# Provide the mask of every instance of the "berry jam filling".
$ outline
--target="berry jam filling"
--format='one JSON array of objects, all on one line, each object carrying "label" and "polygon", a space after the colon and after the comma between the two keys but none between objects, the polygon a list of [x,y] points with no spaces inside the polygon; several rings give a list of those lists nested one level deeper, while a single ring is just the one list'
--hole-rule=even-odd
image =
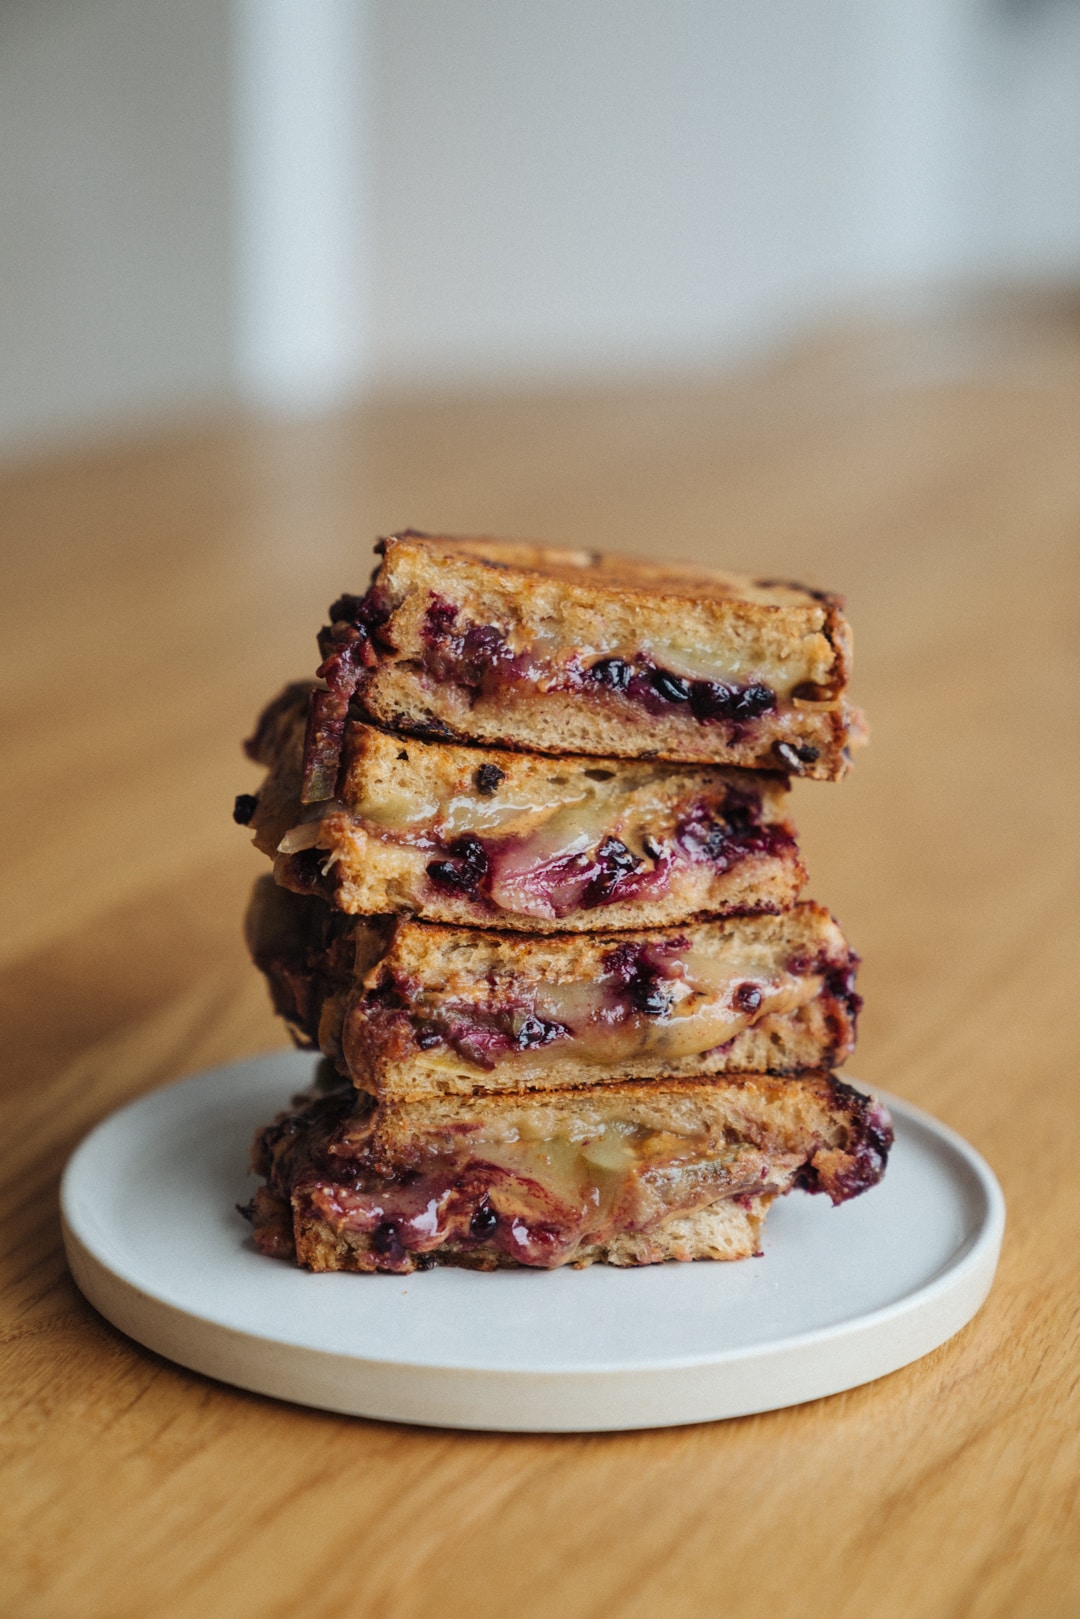
[{"label": "berry jam filling", "polygon": [[469,690],[474,700],[484,697],[496,697],[507,687],[521,681],[535,682],[544,668],[540,659],[512,652],[504,635],[492,625],[478,625],[462,620],[457,606],[441,597],[433,596],[426,614],[422,635],[424,643],[423,666],[437,684],[455,684]]},{"label": "berry jam filling", "polygon": [[605,659],[583,670],[585,679],[607,689],[617,690],[640,705],[652,716],[660,716],[676,708],[685,708],[700,724],[727,723],[736,730],[776,708],[778,700],[772,688],[762,683],[742,684],[684,677],[658,666],[644,653],[640,653],[631,661]]},{"label": "berry jam filling", "polygon": [[853,1142],[843,1163],[831,1167],[827,1186],[813,1160],[802,1167],[796,1179],[796,1186],[810,1192],[827,1191],[834,1204],[850,1199],[878,1183],[884,1175],[894,1139],[892,1121],[884,1104],[855,1090],[834,1075],[831,1081],[837,1096],[848,1104],[855,1129]]},{"label": "berry jam filling", "polygon": [[[386,1164],[347,1115],[351,1102],[333,1096],[308,1105],[304,1113],[259,1133],[255,1160],[276,1196],[291,1201],[303,1224],[313,1219],[361,1240],[364,1268],[401,1273],[414,1269],[433,1250],[448,1244],[464,1255],[474,1253],[491,1265],[501,1259],[545,1269],[568,1261],[585,1245],[637,1230],[674,1213],[686,1213],[726,1196],[746,1197],[781,1189],[771,1181],[768,1155],[750,1142],[730,1146],[705,1134],[678,1136],[613,1121],[586,1139],[517,1140],[448,1144],[422,1154],[422,1166]],[[261,1193],[244,1212],[254,1222],[256,1243],[265,1252],[282,1253],[280,1241],[269,1235]]]},{"label": "berry jam filling", "polygon": [[788,972],[796,976],[803,977],[814,975],[821,977],[825,991],[846,1009],[854,1024],[863,1005],[863,998],[855,988],[856,973],[861,959],[856,953],[850,952],[846,962],[838,963],[823,955],[812,956],[803,954],[797,954],[789,958],[785,965]]},{"label": "berry jam filling", "polygon": [[508,839],[483,839],[468,833],[446,846],[444,858],[433,861],[426,868],[429,881],[441,892],[466,895],[494,909],[557,919],[579,909],[591,910],[616,902],[660,897],[668,891],[674,856],[671,849],[657,849],[651,861],[634,855],[619,838],[605,835],[592,851],[581,848],[582,837],[571,839],[569,849],[552,855],[545,852],[542,841],[530,838]]},{"label": "berry jam filling", "polygon": [[717,806],[700,802],[685,814],[676,828],[675,841],[684,855],[693,860],[706,860],[723,872],[749,856],[783,857],[796,853],[796,843],[792,834],[783,824],[760,824],[761,805],[756,798],[731,791],[719,811]]},{"label": "berry jam filling", "polygon": [[699,801],[686,810],[667,840],[642,839],[642,854],[635,853],[622,839],[608,832],[589,848],[585,832],[570,828],[565,848],[552,850],[543,832],[519,838],[480,837],[469,832],[440,847],[440,857],[427,864],[426,873],[432,885],[443,893],[466,896],[491,909],[557,919],[576,911],[598,909],[612,904],[656,900],[668,895],[675,870],[708,862],[721,875],[748,857],[789,858],[795,854],[795,839],[784,825],[760,824],[761,804],[755,796],[731,790],[722,802]]},{"label": "berry jam filling", "polygon": [[473,834],[466,834],[450,844],[447,849],[448,858],[430,863],[427,868],[427,874],[437,888],[453,893],[475,895],[490,869],[490,859],[481,840]]},{"label": "berry jam filling", "polygon": [[683,976],[680,954],[689,949],[689,940],[681,936],[670,940],[648,943],[626,942],[617,946],[603,957],[603,967],[617,998],[621,997],[632,1010],[649,1018],[665,1018],[672,1009],[675,985]]},{"label": "berry jam filling", "polygon": [[417,1003],[419,992],[416,985],[400,982],[387,970],[381,982],[363,996],[346,1034],[347,1051],[366,1071],[382,1047],[397,1046],[400,1039],[411,1042],[422,1053],[438,1048],[449,1050],[480,1072],[490,1072],[505,1058],[535,1050],[572,1037],[573,1031],[563,1022],[542,1014],[531,997],[518,997],[508,993],[485,1002],[458,1000],[446,996]]},{"label": "berry jam filling", "polygon": [[303,803],[315,803],[331,798],[335,793],[343,736],[349,708],[363,670],[374,667],[383,644],[382,632],[392,613],[384,591],[374,584],[363,597],[344,595],[329,608],[330,624],[321,630],[318,641],[323,660],[316,673],[326,684],[326,690],[316,689],[311,693],[304,747],[304,764],[301,797]]},{"label": "berry jam filling", "polygon": [[606,691],[628,699],[656,717],[682,708],[700,724],[725,723],[738,735],[751,722],[777,708],[777,694],[761,681],[744,684],[729,681],[687,678],[660,666],[644,650],[627,659],[608,655],[586,665],[575,657],[560,664],[531,651],[513,653],[504,634],[493,626],[468,623],[453,603],[434,595],[425,617],[423,667],[438,684],[453,683],[469,691],[473,701],[501,696],[507,689],[524,682],[544,691],[571,692]]}]

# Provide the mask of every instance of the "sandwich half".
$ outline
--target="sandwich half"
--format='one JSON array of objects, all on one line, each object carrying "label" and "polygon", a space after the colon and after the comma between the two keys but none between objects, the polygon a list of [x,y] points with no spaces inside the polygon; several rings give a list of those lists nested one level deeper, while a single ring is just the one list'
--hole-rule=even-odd
[{"label": "sandwich half", "polygon": [[671,564],[662,568],[629,558],[480,539],[456,539],[405,532],[381,542],[382,561],[365,596],[341,596],[321,637],[323,691],[314,694],[306,747],[303,797],[311,803],[334,794],[344,725],[354,698],[380,723],[409,733],[543,752],[720,763],[835,780],[847,769],[849,743],[859,739],[862,723],[846,701],[852,642],[839,597],[793,584]]},{"label": "sandwich half", "polygon": [[772,1200],[798,1186],[842,1202],[874,1186],[883,1174],[893,1134],[884,1106],[824,1072],[784,1081],[763,1076],[661,1080],[554,1093],[442,1098],[425,1102],[377,1103],[344,1087],[298,1102],[255,1137],[252,1168],[266,1180],[246,1209],[259,1250],[319,1270],[408,1272],[438,1264],[481,1268],[608,1264],[631,1267],[671,1259],[739,1259],[759,1252],[763,1219]]},{"label": "sandwich half", "polygon": [[857,959],[827,910],[805,902],[782,914],[741,916],[667,929],[605,934],[529,935],[449,928],[417,921],[355,918],[332,912],[322,900],[291,894],[266,877],[256,885],[247,921],[248,947],[271,986],[274,1002],[302,1044],[320,1048],[360,1089],[398,1098],[602,1085],[628,1079],[739,1072],[786,1074],[838,1065],[853,1049],[859,1000],[853,985]]},{"label": "sandwich half", "polygon": [[362,722],[347,720],[334,797],[307,806],[300,801],[309,685],[289,687],[262,715],[247,750],[269,773],[257,796],[238,799],[237,815],[252,828],[256,845],[272,859],[277,882],[299,893],[318,893],[336,908],[355,914],[409,913],[440,922],[544,932],[664,926],[699,915],[784,909],[794,903],[805,876],[792,827],[783,814],[789,780],[782,774],[575,756],[559,758],[405,738]]}]

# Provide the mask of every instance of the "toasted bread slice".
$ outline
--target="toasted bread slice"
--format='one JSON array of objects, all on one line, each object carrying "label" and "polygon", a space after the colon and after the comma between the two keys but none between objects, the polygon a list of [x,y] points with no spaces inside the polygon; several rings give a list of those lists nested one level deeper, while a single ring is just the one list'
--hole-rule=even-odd
[{"label": "toasted bread slice", "polygon": [[834,779],[845,773],[848,746],[861,728],[846,699],[851,640],[839,597],[795,585],[676,565],[657,567],[632,559],[482,539],[451,539],[408,532],[381,542],[383,557],[366,597],[344,596],[331,608],[331,622],[320,638],[327,691],[315,695],[307,741],[304,800],[333,797],[344,720],[354,693],[377,721],[405,731],[543,752],[723,763]]},{"label": "toasted bread slice", "polygon": [[317,900],[285,893],[268,878],[257,885],[249,917],[249,940],[255,961],[270,979],[277,1007],[304,1041],[332,1057],[357,1086],[388,1098],[601,1085],[631,1078],[741,1072],[791,1073],[840,1063],[853,1047],[859,998],[853,990],[856,959],[827,910],[808,902],[780,915],[746,916],[648,932],[535,936],[448,928],[415,921],[392,923],[342,917]]},{"label": "toasted bread slice", "polygon": [[264,712],[248,750],[270,772],[247,816],[258,847],[273,859],[276,881],[299,893],[319,893],[335,907],[353,914],[407,913],[434,921],[540,932],[669,926],[699,915],[782,909],[794,903],[805,876],[792,827],[782,814],[788,778],[777,774],[576,757],[562,759],[400,738],[367,724],[347,721],[335,798],[305,808],[300,800],[307,689],[292,686]]},{"label": "toasted bread slice", "polygon": [[877,1184],[885,1168],[893,1133],[884,1107],[826,1073],[782,1081],[759,1075],[730,1079],[690,1078],[522,1096],[457,1097],[399,1104],[360,1102],[346,1089],[302,1100],[256,1136],[252,1167],[268,1181],[248,1208],[259,1248],[319,1270],[408,1271],[438,1263],[477,1267],[655,1263],[670,1258],[741,1258],[758,1251],[762,1219],[771,1201],[797,1184],[841,1202]]}]

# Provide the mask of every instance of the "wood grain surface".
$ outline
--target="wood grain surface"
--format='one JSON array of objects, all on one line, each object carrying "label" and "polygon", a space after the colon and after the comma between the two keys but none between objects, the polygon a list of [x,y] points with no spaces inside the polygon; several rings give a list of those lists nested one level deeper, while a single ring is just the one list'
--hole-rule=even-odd
[{"label": "wood grain surface", "polygon": [[[1061,304],[979,321],[833,340],[740,379],[372,406],[302,426],[234,421],[9,467],[0,476],[4,557],[0,883],[4,1189],[0,1611],[14,1619],[183,1619],[197,1615],[388,1619],[688,1619],[723,1614],[885,1619],[1061,1619],[1080,1612],[1077,1488],[1077,1106],[1078,554],[1080,550],[1080,316]],[[727,564],[843,589],[857,634],[856,691],[872,718],[873,744],[843,785],[799,785],[795,800],[815,896],[833,907],[864,957],[865,1016],[855,1073],[932,1111],[972,1140],[999,1173],[1010,1219],[997,1284],[975,1322],[935,1354],[879,1383],[796,1409],[696,1428],[608,1436],[512,1437],[411,1429],[302,1410],[220,1386],[144,1352],[105,1324],[75,1292],[60,1250],[56,1188],[64,1159],[83,1133],[117,1104],[185,1073],[283,1042],[238,934],[246,890],[262,864],[229,816],[232,796],[257,780],[237,748],[264,698],[315,664],[314,635],[331,598],[366,581],[374,536],[405,524],[445,531],[497,532]]]}]

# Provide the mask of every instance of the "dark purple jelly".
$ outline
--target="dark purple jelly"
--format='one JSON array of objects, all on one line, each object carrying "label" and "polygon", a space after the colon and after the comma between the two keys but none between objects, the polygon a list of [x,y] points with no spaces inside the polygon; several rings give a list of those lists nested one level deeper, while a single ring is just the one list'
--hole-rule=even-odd
[{"label": "dark purple jelly", "polygon": [[392,1266],[401,1266],[406,1261],[406,1251],[398,1221],[393,1220],[385,1220],[372,1231],[370,1240],[372,1248]]},{"label": "dark purple jelly", "polygon": [[373,667],[386,644],[383,632],[392,613],[382,588],[373,584],[364,596],[345,595],[333,603],[329,611],[330,623],[319,632],[319,644],[322,661],[316,672],[327,688],[311,691],[305,740],[301,798],[304,803],[318,802],[334,796],[344,729],[350,704],[364,670]]},{"label": "dark purple jelly", "polygon": [[811,1192],[825,1192],[835,1205],[858,1195],[878,1183],[884,1174],[894,1139],[891,1119],[882,1103],[857,1091],[834,1075],[829,1078],[836,1103],[847,1108],[851,1123],[851,1138],[838,1168],[830,1158],[826,1172],[813,1159],[799,1171],[796,1184]]},{"label": "dark purple jelly", "polygon": [[691,682],[660,668],[651,668],[648,677],[654,691],[669,704],[680,704],[689,702],[691,698]]},{"label": "dark purple jelly", "polygon": [[[652,715],[660,715],[672,707],[687,705],[697,720],[704,724],[722,722],[740,726],[776,708],[776,694],[763,682],[749,685],[684,677],[657,665],[644,654],[639,654],[632,663],[617,659],[603,659],[586,671],[603,686],[620,692],[639,703]],[[618,680],[611,678],[614,667],[618,669]]]},{"label": "dark purple jelly", "polygon": [[617,1000],[621,998],[633,1010],[650,1017],[662,1017],[668,1013],[671,1003],[670,981],[680,973],[679,953],[689,947],[689,941],[684,935],[667,940],[644,943],[626,941],[605,954],[602,960],[604,971],[609,978]]},{"label": "dark purple jelly", "polygon": [[423,663],[426,671],[439,683],[453,683],[466,688],[476,697],[482,694],[495,694],[502,686],[527,677],[530,661],[515,658],[507,643],[505,635],[494,626],[473,624],[461,618],[459,610],[454,604],[434,595],[426,612],[422,636],[424,647]]},{"label": "dark purple jelly", "polygon": [[584,908],[594,908],[610,901],[616,897],[616,891],[624,880],[639,870],[642,864],[620,839],[609,836],[604,838],[598,847],[594,858],[597,870],[585,886],[581,902]]},{"label": "dark purple jelly", "polygon": [[436,885],[451,892],[469,894],[475,894],[489,869],[489,858],[482,842],[475,834],[465,834],[448,846],[449,859],[434,861],[427,866],[427,874]]},{"label": "dark purple jelly", "polygon": [[572,1030],[562,1022],[541,1017],[530,1006],[507,1001],[499,1004],[447,1003],[439,1008],[436,1017],[412,1022],[413,1037],[420,1048],[425,1050],[442,1042],[475,1067],[489,1072],[501,1058],[516,1052],[538,1049],[572,1035]]},{"label": "dark purple jelly", "polygon": [[671,991],[650,973],[643,970],[641,974],[633,979],[628,987],[629,997],[634,1009],[650,1017],[662,1017],[670,1010],[671,1000]]},{"label": "dark purple jelly", "polygon": [[752,982],[745,982],[735,987],[732,999],[735,1007],[744,1013],[753,1014],[760,1008],[763,997],[760,987]]},{"label": "dark purple jelly", "polygon": [[854,986],[859,959],[853,952],[847,963],[842,966],[832,968],[826,973],[825,984],[830,993],[845,1005],[853,1020],[858,1016],[863,1004],[863,999]]},{"label": "dark purple jelly", "polygon": [[589,667],[588,674],[601,685],[612,691],[625,692],[629,685],[633,671],[631,665],[624,660],[615,657],[603,658]]},{"label": "dark purple jelly", "polygon": [[471,1218],[469,1226],[470,1235],[477,1240],[484,1240],[490,1238],[496,1230],[498,1223],[498,1215],[486,1200],[478,1206]]},{"label": "dark purple jelly", "polygon": [[746,686],[721,682],[699,680],[692,683],[691,704],[695,717],[704,722],[719,720],[746,722],[770,711],[776,707],[775,694],[770,687],[759,683]]},{"label": "dark purple jelly", "polygon": [[781,857],[795,849],[793,835],[782,825],[759,825],[760,805],[758,800],[731,794],[722,806],[699,803],[686,814],[676,827],[675,840],[680,850],[692,859],[708,860],[724,872],[744,858],[754,855]]}]

